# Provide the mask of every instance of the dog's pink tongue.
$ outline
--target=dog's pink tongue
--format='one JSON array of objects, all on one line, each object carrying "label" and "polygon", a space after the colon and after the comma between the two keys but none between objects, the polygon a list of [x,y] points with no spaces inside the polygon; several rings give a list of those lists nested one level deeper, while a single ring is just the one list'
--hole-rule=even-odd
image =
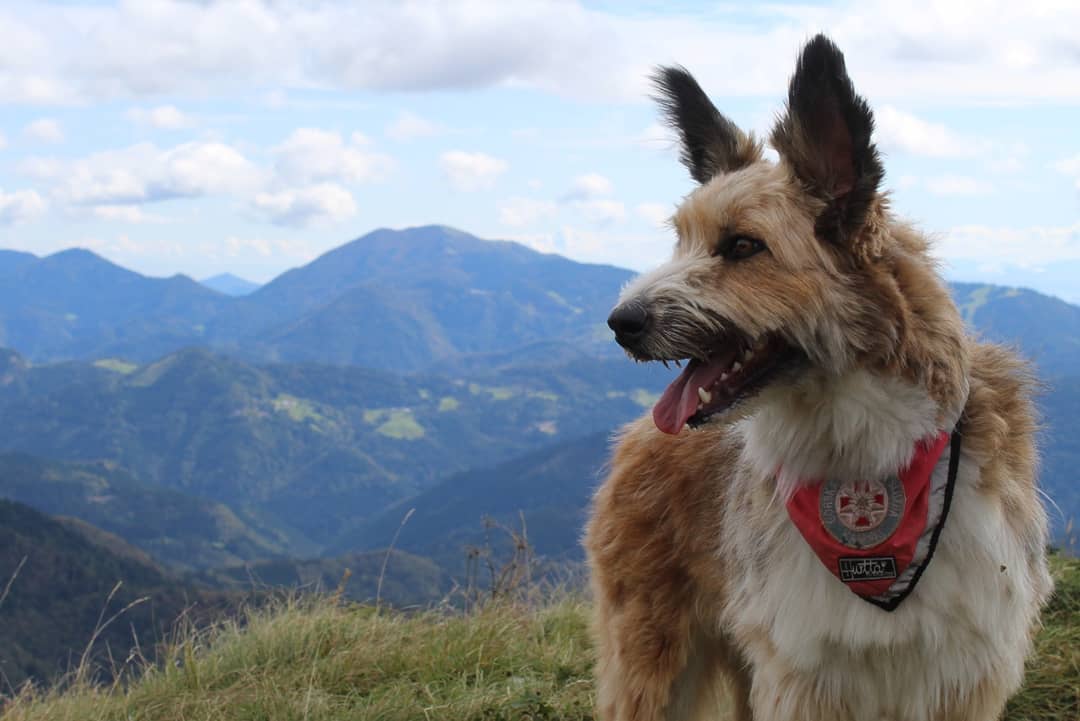
[{"label": "dog's pink tongue", "polygon": [[674,435],[679,433],[688,420],[695,414],[699,400],[698,388],[710,388],[729,365],[730,358],[728,354],[722,354],[720,358],[715,358],[707,363],[692,362],[665,390],[653,409],[653,419],[658,429],[665,433]]}]

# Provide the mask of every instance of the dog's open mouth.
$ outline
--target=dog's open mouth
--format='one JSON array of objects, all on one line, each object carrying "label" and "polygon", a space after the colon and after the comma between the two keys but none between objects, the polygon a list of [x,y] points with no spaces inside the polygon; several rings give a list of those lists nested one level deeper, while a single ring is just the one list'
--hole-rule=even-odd
[{"label": "dog's open mouth", "polygon": [[794,358],[796,351],[776,334],[768,334],[753,340],[737,335],[727,336],[720,340],[706,360],[691,360],[683,371],[666,389],[653,409],[653,419],[659,430],[669,434],[678,434],[684,426],[697,427],[713,416],[726,410],[758,390],[781,368]]}]

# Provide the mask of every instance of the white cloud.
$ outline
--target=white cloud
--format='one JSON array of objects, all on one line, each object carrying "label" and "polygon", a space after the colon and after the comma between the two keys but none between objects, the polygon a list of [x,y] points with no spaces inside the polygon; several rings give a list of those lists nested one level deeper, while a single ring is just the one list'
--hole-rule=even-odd
[{"label": "white cloud", "polygon": [[50,118],[40,118],[26,125],[23,131],[24,135],[29,139],[44,143],[52,144],[61,143],[64,139],[64,134],[61,125],[57,120]]},{"label": "white cloud", "polygon": [[247,256],[253,252],[257,255],[268,258],[274,258],[283,256],[306,261],[314,258],[317,254],[317,250],[311,242],[303,239],[293,238],[243,238],[235,236],[228,236],[222,244],[206,243],[203,251],[214,257],[224,257],[233,258]]},{"label": "white cloud", "polygon": [[331,183],[322,183],[316,185],[273,192],[258,193],[252,202],[253,207],[262,213],[274,224],[289,226],[306,226],[329,223],[339,222],[355,215],[357,208],[352,194],[342,186]]},{"label": "white cloud", "polygon": [[240,195],[251,192],[263,183],[263,173],[236,149],[223,143],[196,141],[163,150],[150,143],[140,143],[123,149],[104,151],[76,160],[62,160],[47,158],[32,158],[22,165],[23,172],[52,185],[52,194],[62,202],[79,205],[132,204],[218,194]]},{"label": "white cloud", "polygon": [[297,128],[273,152],[276,158],[275,168],[282,184],[297,185],[323,181],[342,182],[368,182],[380,179],[393,167],[393,160],[388,156],[365,149],[371,142],[359,132],[352,133],[347,144],[339,132],[313,128]]},{"label": "white cloud", "polygon": [[440,157],[440,165],[451,186],[458,190],[467,192],[492,187],[499,176],[503,174],[508,168],[506,161],[481,152],[450,151],[443,153]]},{"label": "white cloud", "polygon": [[613,186],[609,179],[598,173],[589,173],[576,177],[570,189],[562,198],[567,201],[592,199],[612,194]]},{"label": "white cloud", "polygon": [[46,204],[43,198],[34,190],[22,190],[6,193],[0,187],[0,225],[10,225],[33,220],[45,212]]},{"label": "white cloud", "polygon": [[500,207],[499,212],[500,223],[513,227],[527,226],[552,217],[557,213],[557,206],[551,202],[522,197],[512,197]]},{"label": "white cloud", "polygon": [[616,234],[600,229],[585,230],[569,226],[562,226],[555,232],[512,235],[506,239],[517,241],[543,253],[555,253],[573,258],[580,262],[605,263],[642,270],[655,266],[666,260],[670,254],[670,243],[658,241],[655,233],[643,234],[620,232]]},{"label": "white cloud", "polygon": [[1053,167],[1060,172],[1069,175],[1075,175],[1080,176],[1080,154],[1063,159],[1053,164]]},{"label": "white cloud", "polygon": [[1080,154],[1063,159],[1053,164],[1052,167],[1062,174],[1072,177],[1075,181],[1075,185],[1076,189],[1080,190]]},{"label": "white cloud", "polygon": [[95,218],[111,222],[120,222],[132,224],[157,223],[166,222],[167,219],[161,216],[147,213],[140,207],[136,205],[100,205],[91,207],[90,212]]},{"label": "white cloud", "polygon": [[281,89],[275,89],[264,93],[262,100],[263,104],[272,109],[280,109],[286,107],[289,101],[287,93]]},{"label": "white cloud", "polygon": [[441,134],[444,129],[439,125],[408,111],[402,111],[392,124],[387,126],[385,133],[390,138],[401,141],[424,137],[429,137]]},{"label": "white cloud", "polygon": [[1059,262],[1080,260],[1080,221],[1070,226],[1040,226],[1019,228],[973,225],[959,226],[950,230],[936,248],[936,254],[948,260],[970,260],[985,264],[997,263],[1027,268],[1052,265]]},{"label": "white cloud", "polygon": [[993,186],[985,181],[968,176],[950,174],[929,178],[925,182],[926,188],[935,195],[948,196],[965,196],[984,195],[993,192]]},{"label": "white cloud", "polygon": [[576,177],[569,190],[561,197],[561,201],[578,210],[588,222],[598,225],[604,225],[624,220],[626,215],[625,207],[622,202],[609,198],[613,191],[613,184],[608,178],[598,173],[593,172]]},{"label": "white cloud", "polygon": [[932,0],[913,13],[908,5],[882,0],[847,0],[828,6],[811,3],[754,7],[752,21],[733,22],[731,10],[617,13],[569,2],[459,3],[366,3],[251,0],[227,3],[193,3],[158,0],[107,5],[30,4],[0,11],[0,101],[79,103],[89,100],[190,93],[222,95],[272,85],[334,89],[407,90],[531,87],[572,96],[643,99],[649,68],[660,62],[680,61],[697,72],[717,97],[776,95],[784,85],[796,49],[811,33],[826,27],[848,52],[849,62],[870,98],[935,97],[956,101],[1080,99],[1080,58],[1072,29],[1080,26],[1080,5],[1044,0],[1026,4],[1002,0],[965,4]]},{"label": "white cloud", "polygon": [[138,125],[142,125],[165,130],[177,130],[191,127],[195,124],[195,120],[172,105],[163,105],[151,108],[132,108],[127,113],[128,118]]},{"label": "white cloud", "polygon": [[666,227],[674,213],[674,208],[664,204],[656,203],[640,203],[635,209],[637,215],[648,222],[652,225],[658,227]]},{"label": "white cloud", "polygon": [[589,222],[600,225],[605,225],[624,220],[626,215],[624,203],[618,201],[606,199],[575,201],[573,204]]},{"label": "white cloud", "polygon": [[634,139],[635,143],[643,146],[661,148],[673,148],[679,143],[677,134],[669,125],[658,122],[654,122],[641,131]]},{"label": "white cloud", "polygon": [[986,150],[986,143],[958,135],[942,124],[932,123],[889,105],[885,105],[875,110],[876,140],[885,150],[898,150],[920,156],[939,158],[975,156]]}]

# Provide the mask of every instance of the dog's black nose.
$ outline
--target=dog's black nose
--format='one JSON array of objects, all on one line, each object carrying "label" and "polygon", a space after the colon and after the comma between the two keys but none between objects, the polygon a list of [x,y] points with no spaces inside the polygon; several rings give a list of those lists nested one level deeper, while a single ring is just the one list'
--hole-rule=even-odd
[{"label": "dog's black nose", "polygon": [[617,342],[624,345],[628,342],[633,342],[645,335],[649,325],[650,317],[646,309],[638,303],[626,303],[615,308],[608,319],[608,325],[615,333]]}]

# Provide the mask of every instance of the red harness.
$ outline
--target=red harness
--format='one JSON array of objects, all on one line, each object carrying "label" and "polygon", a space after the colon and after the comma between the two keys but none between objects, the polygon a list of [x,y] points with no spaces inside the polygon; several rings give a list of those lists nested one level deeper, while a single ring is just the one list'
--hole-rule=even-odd
[{"label": "red harness", "polygon": [[912,462],[897,474],[882,480],[839,481],[829,480],[802,487],[786,504],[790,518],[824,565],[855,594],[887,611],[892,611],[911,593],[931,559],[950,507],[959,461],[961,437],[959,426],[952,432],[948,474],[935,476],[934,471],[951,437],[945,432],[918,442]]}]

